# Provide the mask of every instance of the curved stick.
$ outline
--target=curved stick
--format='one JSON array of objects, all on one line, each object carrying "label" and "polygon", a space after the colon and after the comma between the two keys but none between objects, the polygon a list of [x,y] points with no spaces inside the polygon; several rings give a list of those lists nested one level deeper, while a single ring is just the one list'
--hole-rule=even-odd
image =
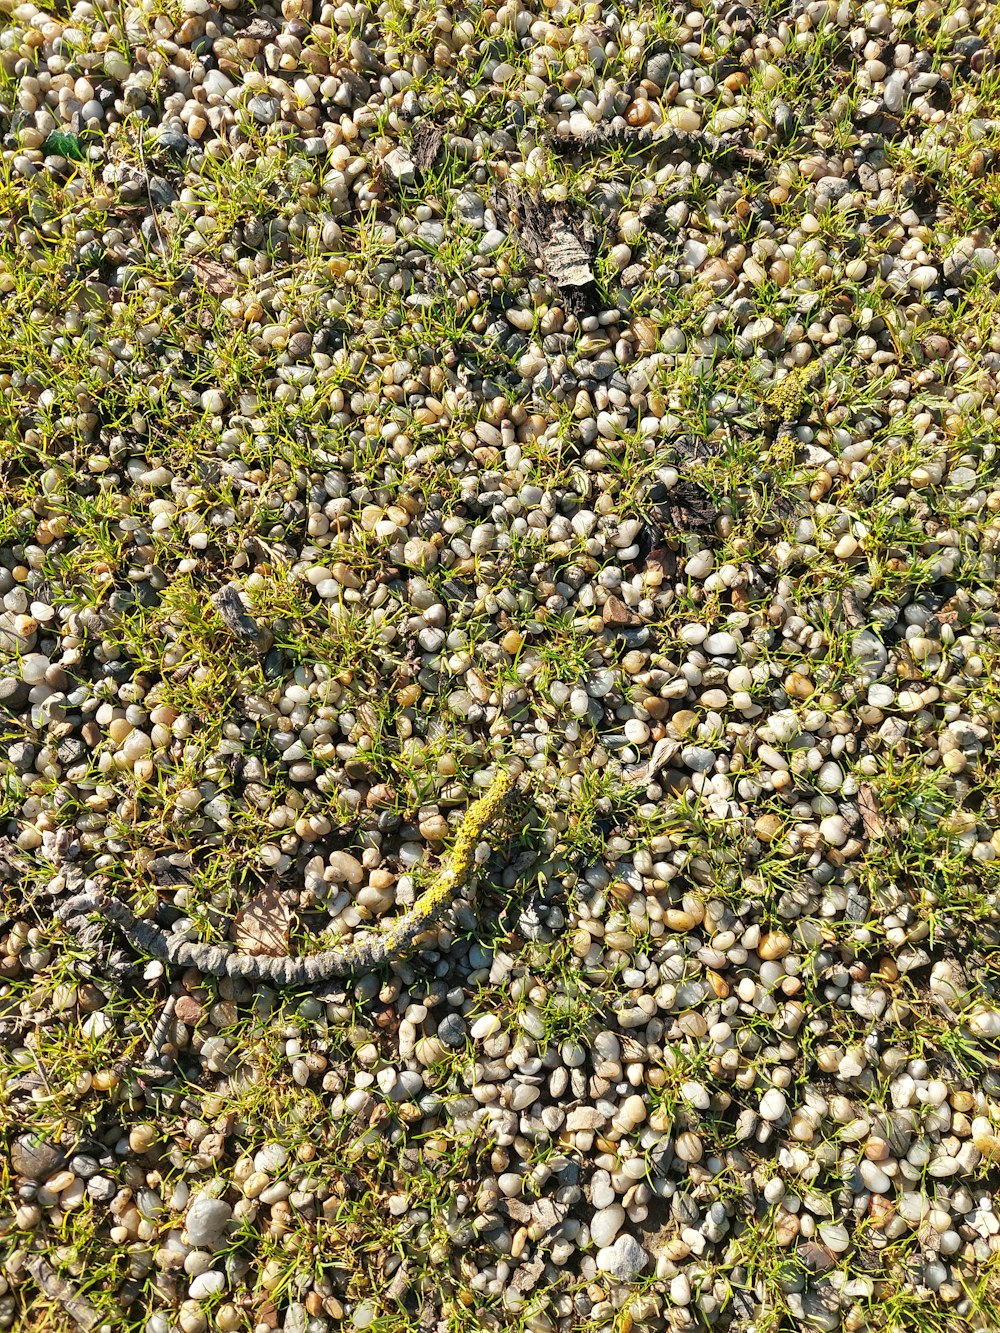
[{"label": "curved stick", "polygon": [[196,969],[208,975],[272,983],[278,987],[302,986],[373,970],[409,954],[415,941],[455,898],[474,870],[475,850],[487,826],[492,823],[514,788],[514,778],[502,770],[484,795],[467,809],[446,865],[432,885],[385,931],[369,934],[345,946],[332,948],[312,955],[291,957],[243,954],[231,948],[177,938],[150,921],[137,917],[125,904],[99,887],[73,896],[60,907],[56,916],[72,930],[79,930],[86,916],[96,913],[106,917],[124,937],[141,952],[172,965]]}]

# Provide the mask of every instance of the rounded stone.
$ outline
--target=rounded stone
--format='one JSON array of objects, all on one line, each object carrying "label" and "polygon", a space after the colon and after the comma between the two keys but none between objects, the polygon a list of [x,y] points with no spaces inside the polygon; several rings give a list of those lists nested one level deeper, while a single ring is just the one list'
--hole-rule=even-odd
[{"label": "rounded stone", "polygon": [[212,1247],[218,1243],[233,1214],[232,1207],[225,1201],[202,1194],[195,1197],[189,1207],[185,1220],[185,1226],[190,1244],[196,1247]]},{"label": "rounded stone", "polygon": [[625,1209],[620,1205],[616,1203],[597,1211],[591,1221],[590,1228],[592,1241],[600,1248],[607,1247],[614,1241],[625,1221]]}]

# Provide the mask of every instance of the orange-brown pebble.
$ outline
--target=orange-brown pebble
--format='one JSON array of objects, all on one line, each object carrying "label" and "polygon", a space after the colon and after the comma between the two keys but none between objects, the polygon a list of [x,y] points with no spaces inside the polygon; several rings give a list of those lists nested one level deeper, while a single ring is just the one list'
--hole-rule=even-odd
[{"label": "orange-brown pebble", "polygon": [[765,960],[774,960],[784,957],[789,953],[792,943],[791,938],[785,933],[778,931],[772,931],[762,936],[757,951],[760,957]]},{"label": "orange-brown pebble", "polygon": [[633,127],[640,127],[649,123],[653,117],[652,108],[645,98],[632,101],[626,110],[625,117],[628,124]]}]

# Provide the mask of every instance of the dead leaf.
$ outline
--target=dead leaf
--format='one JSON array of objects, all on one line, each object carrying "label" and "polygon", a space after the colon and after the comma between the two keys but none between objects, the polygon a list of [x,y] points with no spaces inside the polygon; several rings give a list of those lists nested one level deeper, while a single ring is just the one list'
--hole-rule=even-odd
[{"label": "dead leaf", "polygon": [[237,289],[239,278],[230,268],[220,261],[196,254],[190,261],[190,266],[194,271],[200,283],[210,294],[224,298],[232,296]]},{"label": "dead leaf", "polygon": [[618,598],[613,595],[609,595],[603,604],[602,613],[604,624],[610,628],[638,625],[642,623],[641,618],[633,612]]},{"label": "dead leaf", "polygon": [[634,784],[651,782],[662,767],[670,763],[682,749],[680,743],[670,738],[664,737],[656,742],[649,760],[644,763],[624,768],[622,776],[626,782]]},{"label": "dead leaf", "polygon": [[258,1327],[262,1325],[269,1329],[277,1329],[281,1321],[275,1304],[269,1295],[265,1295],[259,1302],[255,1311],[255,1317]]},{"label": "dead leaf", "polygon": [[662,576],[665,581],[672,581],[676,579],[678,568],[678,553],[663,544],[652,549],[647,556],[644,565],[644,572],[650,572],[657,568],[662,572]]},{"label": "dead leaf", "polygon": [[288,956],[291,930],[292,913],[283,895],[273,887],[267,887],[261,891],[238,911],[233,922],[234,940],[239,951],[253,955]]},{"label": "dead leaf", "polygon": [[860,783],[858,793],[858,807],[866,836],[870,838],[881,838],[886,832],[885,822],[882,817],[877,797],[871,785],[867,783]]}]

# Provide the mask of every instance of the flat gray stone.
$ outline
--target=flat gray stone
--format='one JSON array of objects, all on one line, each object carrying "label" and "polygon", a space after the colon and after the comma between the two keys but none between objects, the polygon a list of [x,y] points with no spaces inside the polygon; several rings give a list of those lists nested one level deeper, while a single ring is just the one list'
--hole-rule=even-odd
[{"label": "flat gray stone", "polygon": [[627,1282],[635,1278],[642,1270],[648,1260],[648,1255],[635,1238],[626,1233],[618,1237],[613,1244],[600,1250],[597,1256],[597,1264],[599,1269],[620,1281]]}]

